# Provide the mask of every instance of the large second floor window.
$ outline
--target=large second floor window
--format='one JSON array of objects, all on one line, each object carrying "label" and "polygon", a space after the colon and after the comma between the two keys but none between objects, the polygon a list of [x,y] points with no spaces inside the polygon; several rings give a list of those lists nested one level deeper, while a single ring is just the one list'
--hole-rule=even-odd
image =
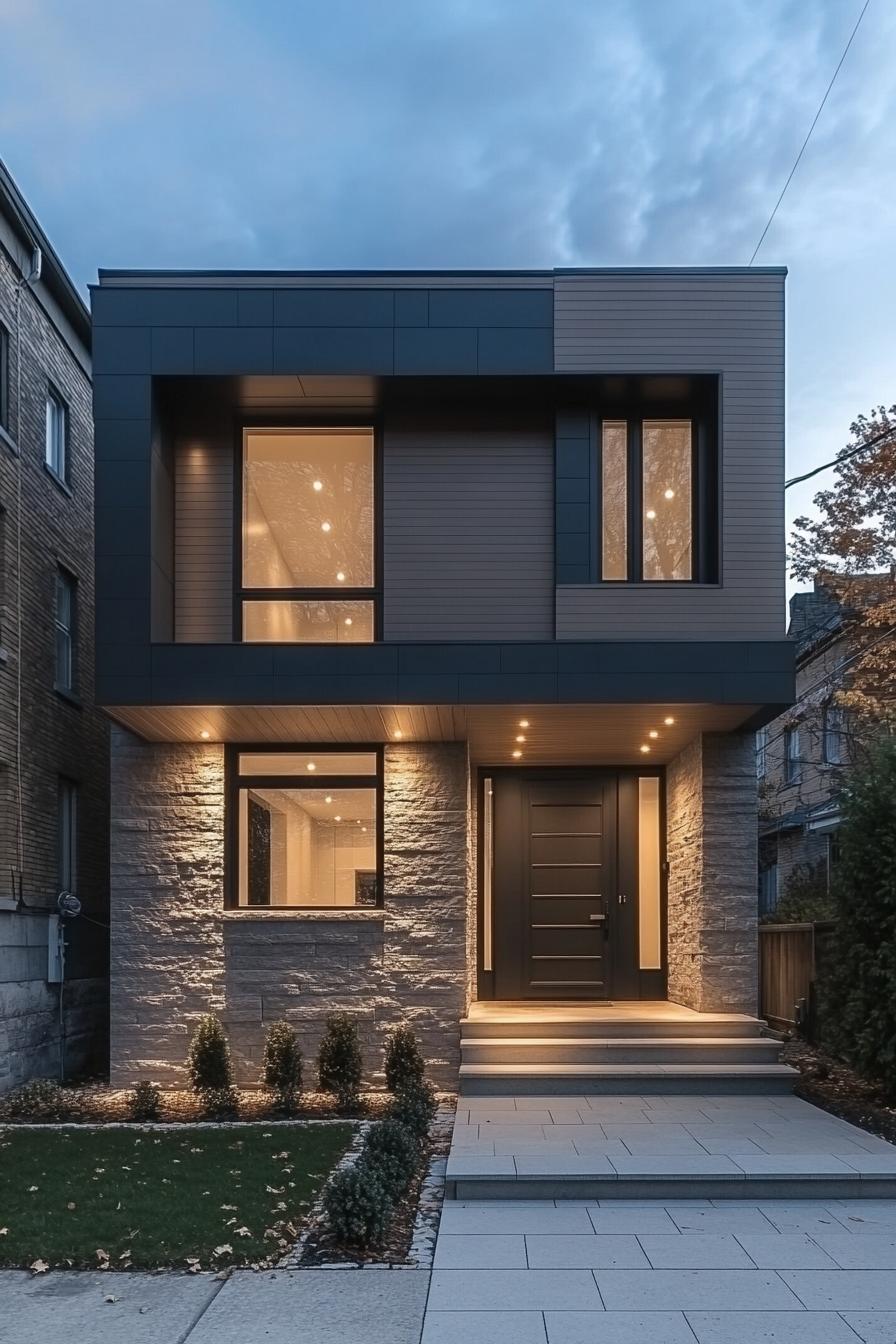
[{"label": "large second floor window", "polygon": [[598,433],[600,521],[598,574],[603,581],[630,582],[682,582],[715,580],[711,536],[710,469],[709,456],[699,422],[688,418],[602,419]]},{"label": "large second floor window", "polygon": [[375,530],[375,448],[372,428],[247,428],[243,435],[241,585],[238,604],[242,639],[254,642],[370,642],[377,637],[377,601]]}]

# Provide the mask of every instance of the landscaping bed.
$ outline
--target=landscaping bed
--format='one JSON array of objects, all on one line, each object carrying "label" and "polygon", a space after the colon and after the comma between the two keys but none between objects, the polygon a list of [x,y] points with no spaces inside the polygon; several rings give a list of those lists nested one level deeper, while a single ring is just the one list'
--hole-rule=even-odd
[{"label": "landscaping bed", "polygon": [[822,1049],[794,1037],[784,1046],[782,1061],[799,1070],[800,1078],[795,1090],[796,1095],[837,1116],[896,1145],[896,1107],[882,1085],[862,1077],[846,1064]]},{"label": "landscaping bed", "polygon": [[152,1128],[26,1128],[11,1126],[0,1129],[0,1265],[5,1267],[119,1269],[185,1268],[193,1271],[251,1265],[260,1268],[277,1262],[295,1241],[315,1197],[353,1139],[354,1127],[347,1123],[204,1128],[190,1132]]}]

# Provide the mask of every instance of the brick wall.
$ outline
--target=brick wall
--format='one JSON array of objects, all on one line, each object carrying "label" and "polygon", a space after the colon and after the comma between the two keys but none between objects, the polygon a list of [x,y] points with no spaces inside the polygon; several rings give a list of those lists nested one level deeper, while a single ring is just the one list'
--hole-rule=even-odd
[{"label": "brick wall", "polygon": [[258,1082],[265,1029],[270,1022],[283,1017],[296,1025],[307,1060],[313,1059],[327,1013],[348,1010],[359,1023],[368,1079],[378,1078],[385,1035],[399,1021],[414,1026],[436,1083],[453,1085],[459,1061],[459,1020],[466,1007],[467,957],[467,907],[470,897],[468,770],[464,744],[405,744],[386,746],[383,816],[385,909],[331,912],[223,911],[224,761],[219,745],[149,744],[116,727],[112,741],[112,1078],[118,1084],[149,1076],[168,1086],[181,1083],[188,1037],[198,1016],[212,1009],[227,1025],[239,1078],[246,1083]]},{"label": "brick wall", "polygon": [[[21,290],[18,312],[20,343],[17,339],[16,288],[22,272],[0,245],[0,322],[10,334],[9,371],[10,406],[6,433],[0,433],[0,1090],[32,1076],[55,1074],[59,1066],[59,987],[46,983],[48,911],[57,898],[57,787],[60,774],[79,784],[78,893],[93,924],[83,920],[70,928],[69,980],[65,993],[69,1071],[104,1068],[106,1053],[106,929],[108,895],[107,798],[107,733],[104,717],[94,708],[93,451],[90,380],[49,311],[28,287]],[[54,691],[54,581],[59,564],[71,571],[78,579],[77,705]],[[55,386],[68,403],[71,491],[62,490],[45,469],[44,426],[47,382]],[[17,707],[20,670],[21,702],[23,856],[19,862],[17,787]],[[15,910],[11,873],[21,868],[23,898],[33,914]],[[19,649],[17,605],[21,590],[23,638]]]},{"label": "brick wall", "polygon": [[757,1012],[757,827],[754,749],[752,735],[704,734],[696,738],[667,766],[668,954],[668,998],[700,1011]]}]

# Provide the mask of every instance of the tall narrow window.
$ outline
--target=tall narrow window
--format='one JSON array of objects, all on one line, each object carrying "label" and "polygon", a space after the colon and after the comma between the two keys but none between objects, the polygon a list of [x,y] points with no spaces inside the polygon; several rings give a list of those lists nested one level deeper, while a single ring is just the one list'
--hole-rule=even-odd
[{"label": "tall narrow window", "polygon": [[75,647],[76,613],[76,581],[66,570],[57,569],[55,581],[55,685],[57,690],[71,692],[75,690],[76,670]]},{"label": "tall narrow window", "polygon": [[47,393],[46,410],[45,451],[47,465],[54,475],[66,484],[69,480],[68,429],[68,414],[66,404],[52,388]]},{"label": "tall narrow window", "polygon": [[77,817],[78,787],[76,783],[64,777],[60,777],[58,782],[57,805],[57,879],[60,892],[77,893]]},{"label": "tall narrow window", "polygon": [[648,580],[683,581],[692,579],[692,428],[690,420],[645,420],[643,424],[642,481],[643,579]]},{"label": "tall narrow window", "polygon": [[757,778],[761,779],[765,777],[767,770],[768,727],[763,727],[757,731],[755,738],[756,764],[756,770]]},{"label": "tall narrow window", "polygon": [[628,523],[627,519],[628,473],[627,423],[623,421],[603,421],[601,435],[601,463],[602,579],[618,581],[628,579]]},{"label": "tall narrow window", "polygon": [[0,323],[0,429],[9,430],[9,334],[4,326]]},{"label": "tall narrow window", "polygon": [[660,795],[660,782],[658,776],[646,776],[638,778],[638,866],[639,964],[642,971],[661,968]]},{"label": "tall narrow window", "polygon": [[798,728],[793,728],[785,731],[784,737],[785,779],[788,783],[796,782],[800,779],[802,771],[802,763],[800,755],[800,734]]},{"label": "tall narrow window", "polygon": [[826,707],[824,713],[823,740],[823,756],[826,763],[839,765],[844,763],[845,757],[845,734],[846,724],[844,712],[841,706],[831,704]]},{"label": "tall narrow window", "polygon": [[245,431],[243,456],[241,608],[244,640],[267,642],[371,642],[375,637],[375,531],[374,438],[371,428],[324,428],[316,429],[253,429]]},{"label": "tall narrow window", "polygon": [[243,907],[374,907],[381,903],[379,857],[379,774],[377,753],[368,751],[289,752],[237,752],[234,764],[231,797],[235,827],[236,871],[231,877],[231,903]]},{"label": "tall narrow window", "polygon": [[483,816],[482,821],[483,865],[483,911],[482,942],[483,972],[493,971],[493,880],[494,858],[494,810],[493,777],[485,777],[483,784]]}]

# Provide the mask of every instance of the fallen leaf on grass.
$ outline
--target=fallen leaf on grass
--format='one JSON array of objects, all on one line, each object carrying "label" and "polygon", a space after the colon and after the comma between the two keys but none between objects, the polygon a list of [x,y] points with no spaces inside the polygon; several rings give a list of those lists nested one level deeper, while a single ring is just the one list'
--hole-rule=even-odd
[{"label": "fallen leaf on grass", "polygon": [[186,1263],[188,1268],[188,1272],[195,1274],[201,1272],[201,1264],[199,1259],[195,1257],[186,1257]]},{"label": "fallen leaf on grass", "polygon": [[236,1211],[237,1206],[232,1204],[223,1204],[219,1207],[225,1211]]},{"label": "fallen leaf on grass", "polygon": [[8,1235],[8,1231],[9,1231],[8,1227],[4,1226],[5,1227],[0,1228],[0,1236],[4,1236]]},{"label": "fallen leaf on grass", "polygon": [[110,1258],[108,1252],[101,1248],[97,1248],[95,1252],[96,1257],[99,1262],[101,1267],[108,1267],[109,1260]]},{"label": "fallen leaf on grass", "polygon": [[114,1304],[120,1300],[120,1298],[112,1294],[108,1294],[104,1296],[103,1302],[107,1304]]},{"label": "fallen leaf on grass", "polygon": [[226,1243],[214,1248],[213,1253],[212,1251],[213,1256],[218,1257],[225,1254],[232,1254],[232,1246]]},{"label": "fallen leaf on grass", "polygon": [[44,1273],[48,1271],[49,1267],[48,1263],[41,1259],[36,1259],[29,1267],[34,1274],[36,1275]]},{"label": "fallen leaf on grass", "polygon": [[69,1211],[72,1211],[76,1209],[76,1203],[73,1201],[69,1201],[66,1206]]},{"label": "fallen leaf on grass", "polygon": [[235,1235],[242,1237],[248,1237],[252,1235],[250,1231],[247,1226],[242,1226],[235,1229]]},{"label": "fallen leaf on grass", "polygon": [[274,1187],[270,1185],[266,1185],[266,1190],[268,1193],[281,1194],[285,1192],[285,1187]]},{"label": "fallen leaf on grass", "polygon": [[37,1185],[33,1185],[28,1188],[28,1192],[31,1193],[38,1191],[39,1187]]}]

